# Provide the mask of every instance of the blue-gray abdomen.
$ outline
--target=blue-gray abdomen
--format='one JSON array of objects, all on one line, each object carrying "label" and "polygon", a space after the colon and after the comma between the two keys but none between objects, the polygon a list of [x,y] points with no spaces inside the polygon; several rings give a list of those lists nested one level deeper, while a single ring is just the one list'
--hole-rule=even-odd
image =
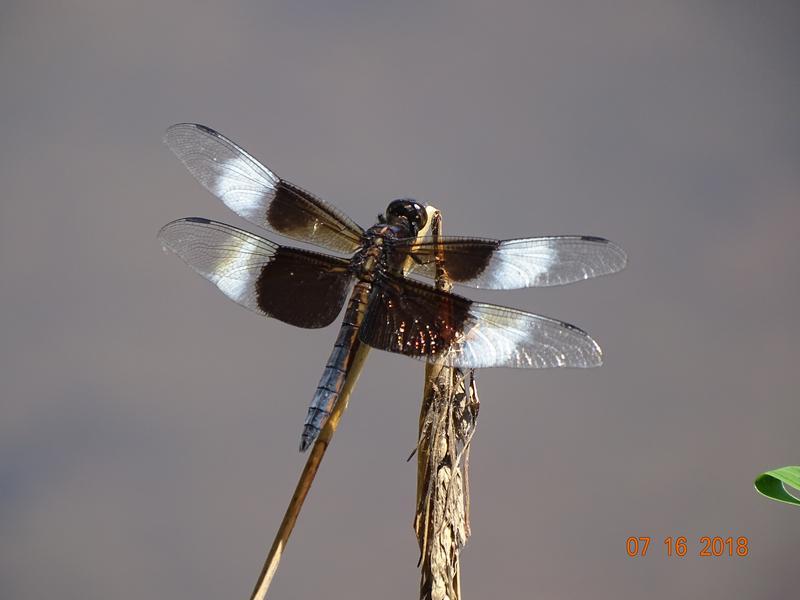
[{"label": "blue-gray abdomen", "polygon": [[360,342],[358,338],[358,330],[363,319],[366,302],[371,286],[368,282],[360,281],[354,287],[336,342],[327,362],[306,417],[299,450],[304,451],[315,441],[328,417],[329,417],[347,378]]}]

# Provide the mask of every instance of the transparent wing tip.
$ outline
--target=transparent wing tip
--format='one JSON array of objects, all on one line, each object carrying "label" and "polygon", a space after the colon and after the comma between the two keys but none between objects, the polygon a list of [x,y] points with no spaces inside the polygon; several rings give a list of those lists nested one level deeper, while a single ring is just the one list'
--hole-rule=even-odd
[{"label": "transparent wing tip", "polygon": [[618,245],[610,241],[608,241],[609,248],[615,256],[614,267],[614,272],[620,271],[626,267],[628,263],[628,257],[626,252]]}]

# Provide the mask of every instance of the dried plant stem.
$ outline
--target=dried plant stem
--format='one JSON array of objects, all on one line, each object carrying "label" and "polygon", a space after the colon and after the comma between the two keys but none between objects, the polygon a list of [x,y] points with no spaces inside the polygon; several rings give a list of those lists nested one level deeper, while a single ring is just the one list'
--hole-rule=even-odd
[{"label": "dried plant stem", "polygon": [[266,596],[269,587],[304,502],[321,462],[346,408],[349,397],[362,369],[369,347],[357,341],[358,346],[349,375],[330,415],[311,450],[293,495],[280,526],[252,594],[250,600],[263,600]]},{"label": "dried plant stem", "polygon": [[[478,410],[478,401],[474,381],[471,374],[467,385],[465,375],[461,370],[446,366],[443,361],[426,364],[424,392],[419,421],[417,476],[417,504],[414,525],[420,548],[420,600],[461,600],[461,591],[459,554],[469,535],[468,456]],[[440,250],[437,254],[436,287],[448,292],[451,288],[444,266],[443,255]],[[433,217],[432,232],[435,241],[441,234],[441,217],[437,210]]]}]

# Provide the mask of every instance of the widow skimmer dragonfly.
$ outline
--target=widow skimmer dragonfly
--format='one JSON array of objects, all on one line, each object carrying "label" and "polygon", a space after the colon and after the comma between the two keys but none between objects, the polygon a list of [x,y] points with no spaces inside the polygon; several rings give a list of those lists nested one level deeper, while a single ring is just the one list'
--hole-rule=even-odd
[{"label": "widow skimmer dragonfly", "polygon": [[565,284],[618,271],[626,265],[626,255],[619,247],[602,238],[586,236],[539,237],[501,241],[466,237],[441,237],[435,240],[416,237],[428,218],[424,205],[410,199],[393,200],[375,225],[365,230],[331,205],[282,178],[224,136],[203,125],[183,123],[167,129],[165,142],[199,182],[245,220],[291,238],[350,256],[343,258],[276,244],[264,238],[207,218],[184,218],[169,223],[158,232],[162,243],[234,301],[256,312],[302,328],[322,328],[334,321],[352,290],[340,331],[310,406],[299,446],[304,452],[317,437],[346,381],[357,347],[362,343],[374,348],[464,369],[491,367],[593,367],[602,364],[602,350],[587,333],[568,323],[531,313],[470,300],[404,276],[411,274],[434,279],[438,255],[451,282],[479,288],[508,289]]}]

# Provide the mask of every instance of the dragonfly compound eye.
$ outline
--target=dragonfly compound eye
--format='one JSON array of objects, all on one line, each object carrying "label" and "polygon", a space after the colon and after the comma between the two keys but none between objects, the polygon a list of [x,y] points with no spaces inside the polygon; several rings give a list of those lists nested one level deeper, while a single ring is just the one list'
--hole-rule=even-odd
[{"label": "dragonfly compound eye", "polygon": [[387,219],[390,223],[404,217],[413,230],[412,234],[416,235],[427,223],[427,213],[424,206],[412,199],[399,199],[391,202],[387,208],[386,213]]}]

